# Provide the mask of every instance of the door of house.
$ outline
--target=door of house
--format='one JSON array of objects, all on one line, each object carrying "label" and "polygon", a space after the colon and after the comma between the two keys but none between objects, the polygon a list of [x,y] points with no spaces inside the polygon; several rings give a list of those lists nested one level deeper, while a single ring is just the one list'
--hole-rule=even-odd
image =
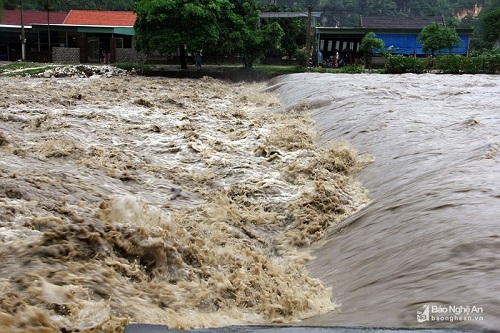
[{"label": "door of house", "polygon": [[89,37],[87,40],[87,58],[89,62],[100,62],[100,51],[99,38],[97,37]]},{"label": "door of house", "polygon": [[0,47],[0,61],[9,61],[9,50],[8,45],[7,45]]}]

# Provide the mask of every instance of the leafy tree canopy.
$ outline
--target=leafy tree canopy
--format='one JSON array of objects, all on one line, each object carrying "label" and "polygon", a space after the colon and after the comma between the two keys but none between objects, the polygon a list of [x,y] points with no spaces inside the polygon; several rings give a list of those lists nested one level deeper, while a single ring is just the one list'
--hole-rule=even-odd
[{"label": "leafy tree canopy", "polygon": [[259,20],[257,3],[252,0],[230,0],[234,7],[233,13],[222,23],[223,36],[222,43],[222,48],[231,52],[239,54],[243,57],[243,62],[246,67],[252,67],[254,61],[269,51],[279,47],[279,43],[283,36],[283,30],[276,20],[262,22],[259,26]]},{"label": "leafy tree canopy", "polygon": [[[289,57],[293,57],[297,50],[304,46],[306,38],[306,32],[307,20],[302,17],[297,18],[275,18],[268,20],[262,20],[262,24],[269,24],[276,21],[282,29],[284,33],[283,37],[281,38],[280,45],[281,50]],[[303,8],[284,8],[274,5],[269,5],[261,11],[272,12],[304,12]]]},{"label": "leafy tree canopy", "polygon": [[445,49],[449,49],[451,53],[454,46],[459,46],[461,42],[461,39],[454,28],[444,26],[435,22],[433,22],[425,27],[420,33],[417,40],[422,43],[422,48],[424,52],[431,52],[432,56],[434,56],[436,51],[437,52]]},{"label": "leafy tree canopy", "polygon": [[[136,36],[136,46],[139,50],[149,53],[157,51],[163,54],[173,54],[186,45],[189,50],[212,50],[216,49],[228,52],[236,52],[243,55],[245,66],[251,67],[254,60],[276,46],[283,33],[277,22],[258,27],[258,12],[255,2],[250,0],[142,0],[136,3],[135,10],[138,16],[135,24]],[[182,61],[183,56],[181,53],[181,66],[186,69],[186,65]]]},{"label": "leafy tree canopy", "polygon": [[371,54],[375,51],[376,52],[380,52],[384,50],[385,46],[385,45],[382,39],[376,37],[376,34],[372,32],[368,32],[364,37],[361,43],[359,48],[363,53],[367,53]]},{"label": "leafy tree canopy", "polygon": [[[68,11],[72,9],[91,10],[132,10],[133,6],[134,0],[61,0],[53,3],[51,10],[56,11]],[[26,10],[44,10],[44,0],[40,1],[36,0],[23,0],[23,8]],[[18,0],[0,0],[0,7],[2,2],[5,4],[4,9],[19,9],[20,5],[20,1]]]},{"label": "leafy tree canopy", "polygon": [[163,54],[175,54],[180,45],[186,45],[192,50],[199,50],[208,45],[216,44],[220,38],[219,20],[231,13],[232,5],[228,0],[199,0],[195,1],[173,0],[143,0],[136,3],[134,10],[138,15],[135,24],[137,48],[147,53],[157,51]]},{"label": "leafy tree canopy", "polygon": [[37,0],[36,3],[38,5],[44,10],[46,11],[50,11],[59,6],[62,0]]},{"label": "leafy tree canopy", "polygon": [[234,6],[233,15],[228,17],[230,19],[223,22],[224,36],[225,36],[221,46],[221,50],[226,50],[230,53],[237,54],[242,56],[245,67],[252,67],[254,61],[268,52],[279,47],[279,44],[284,34],[283,30],[276,20],[266,20],[259,23],[259,13],[257,3],[252,0],[230,0]]},{"label": "leafy tree canopy", "polygon": [[500,42],[500,8],[492,11],[482,17],[481,24],[483,40],[485,41],[490,48],[494,46]]},{"label": "leafy tree canopy", "polygon": [[364,37],[359,47],[359,49],[363,54],[366,67],[370,67],[372,58],[374,52],[383,52],[385,49],[385,45],[382,39],[376,37],[375,33],[369,31]]}]

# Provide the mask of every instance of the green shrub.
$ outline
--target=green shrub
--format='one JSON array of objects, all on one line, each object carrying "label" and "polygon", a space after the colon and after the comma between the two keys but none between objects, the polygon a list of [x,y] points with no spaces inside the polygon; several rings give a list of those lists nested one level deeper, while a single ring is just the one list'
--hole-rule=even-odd
[{"label": "green shrub", "polygon": [[419,74],[423,73],[425,66],[424,62],[416,58],[411,56],[395,55],[389,55],[387,59],[386,64],[385,71],[388,73],[394,74],[411,73],[415,73]]},{"label": "green shrub", "polygon": [[[136,63],[116,63],[112,65],[123,70],[132,71],[130,70],[141,68],[146,66],[144,64]],[[153,66],[148,66],[151,67]]]},{"label": "green shrub", "polygon": [[442,72],[448,74],[459,74],[463,66],[463,57],[459,55],[453,54],[448,54],[446,55],[442,55],[437,57],[435,62],[434,69],[440,70]]},{"label": "green shrub", "polygon": [[472,57],[467,57],[453,54],[439,56],[435,59],[433,68],[447,74],[477,74],[482,73],[491,74],[500,73],[500,55],[496,54],[484,54]]},{"label": "green shrub", "polygon": [[489,74],[499,74],[500,72],[500,54],[492,54],[492,55],[484,57],[483,64],[483,72]]},{"label": "green shrub", "polygon": [[364,71],[362,67],[357,65],[353,65],[355,64],[346,66],[340,68],[339,72],[343,73],[356,74],[363,73]]},{"label": "green shrub", "polygon": [[471,74],[475,74],[482,73],[483,71],[484,57],[463,57],[462,61],[461,62],[461,73]]},{"label": "green shrub", "polygon": [[300,66],[305,67],[306,59],[307,56],[305,51],[304,50],[298,49],[297,51],[296,49],[295,57],[297,61]]}]

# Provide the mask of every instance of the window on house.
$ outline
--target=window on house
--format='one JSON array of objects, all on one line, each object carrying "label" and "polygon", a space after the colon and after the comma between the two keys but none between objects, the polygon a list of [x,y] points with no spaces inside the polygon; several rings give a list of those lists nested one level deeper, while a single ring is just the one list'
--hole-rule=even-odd
[{"label": "window on house", "polygon": [[132,36],[124,36],[116,38],[116,48],[132,48]]}]

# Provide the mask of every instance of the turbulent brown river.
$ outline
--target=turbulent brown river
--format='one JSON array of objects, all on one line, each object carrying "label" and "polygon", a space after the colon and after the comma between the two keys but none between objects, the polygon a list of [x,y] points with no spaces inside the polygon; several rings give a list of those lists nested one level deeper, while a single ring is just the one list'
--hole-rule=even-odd
[{"label": "turbulent brown river", "polygon": [[125,76],[78,78],[0,78],[0,332],[120,332],[127,323],[156,323],[179,329],[267,323],[322,326],[428,327],[500,328],[500,102],[500,78],[496,76],[398,75],[363,74],[357,75],[307,73],[282,76],[262,84],[232,83],[206,78],[197,80]]}]

